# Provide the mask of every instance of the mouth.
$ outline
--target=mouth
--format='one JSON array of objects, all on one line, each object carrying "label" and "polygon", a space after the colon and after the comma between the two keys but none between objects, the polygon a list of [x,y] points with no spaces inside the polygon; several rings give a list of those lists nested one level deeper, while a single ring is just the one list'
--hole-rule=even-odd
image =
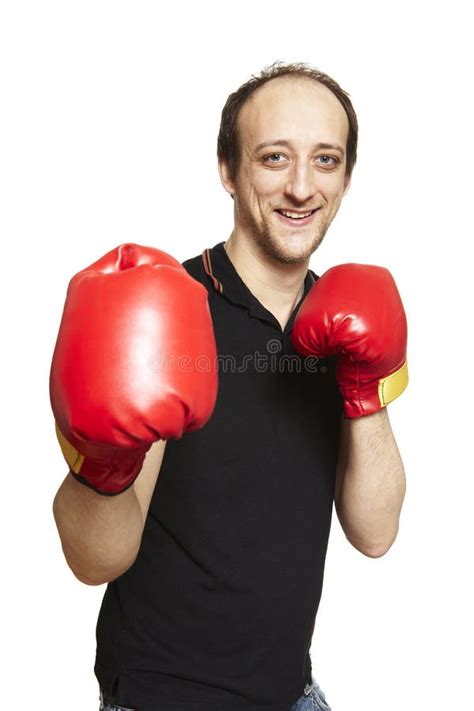
[{"label": "mouth", "polygon": [[278,214],[280,220],[285,224],[295,226],[304,226],[311,223],[315,214],[321,209],[316,207],[316,209],[303,211],[291,210],[282,210],[278,209],[274,211]]}]

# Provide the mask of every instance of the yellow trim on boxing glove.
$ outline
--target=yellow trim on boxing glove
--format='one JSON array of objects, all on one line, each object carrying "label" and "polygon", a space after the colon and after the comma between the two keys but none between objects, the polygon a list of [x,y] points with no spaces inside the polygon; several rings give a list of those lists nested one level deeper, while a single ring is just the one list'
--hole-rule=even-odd
[{"label": "yellow trim on boxing glove", "polygon": [[408,375],[407,362],[406,360],[402,367],[393,373],[379,381],[378,390],[379,399],[381,406],[385,406],[402,394],[408,384]]},{"label": "yellow trim on boxing glove", "polygon": [[66,439],[56,423],[56,434],[64,457],[67,463],[73,472],[77,474],[80,472],[85,457],[75,449],[71,443]]}]

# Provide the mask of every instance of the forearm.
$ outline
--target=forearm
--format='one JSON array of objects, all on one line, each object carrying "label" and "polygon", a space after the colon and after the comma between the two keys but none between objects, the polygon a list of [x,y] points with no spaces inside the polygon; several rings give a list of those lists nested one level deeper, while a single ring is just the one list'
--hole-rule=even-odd
[{"label": "forearm", "polygon": [[143,527],[143,518],[141,509],[133,486],[117,496],[103,496],[75,480],[69,473],[54,498],[53,510],[64,553],[69,566],[79,580],[88,584],[101,584],[114,579],[127,570],[135,559],[139,549]]},{"label": "forearm", "polygon": [[346,420],[342,424],[341,437],[346,438],[340,449],[344,454],[338,463],[336,490],[336,509],[340,522],[349,541],[359,550],[369,556],[376,557],[382,555],[389,549],[396,537],[398,530],[400,513],[404,498],[406,485],[403,464],[391,428],[386,407],[373,415]]}]

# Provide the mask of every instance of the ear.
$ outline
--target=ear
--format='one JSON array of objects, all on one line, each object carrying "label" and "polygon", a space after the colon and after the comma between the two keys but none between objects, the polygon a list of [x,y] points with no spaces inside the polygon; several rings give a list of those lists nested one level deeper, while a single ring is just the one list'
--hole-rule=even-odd
[{"label": "ear", "polygon": [[231,173],[230,168],[228,163],[222,159],[218,159],[218,168],[221,182],[224,188],[232,197],[235,193],[235,186],[234,182],[231,178]]}]

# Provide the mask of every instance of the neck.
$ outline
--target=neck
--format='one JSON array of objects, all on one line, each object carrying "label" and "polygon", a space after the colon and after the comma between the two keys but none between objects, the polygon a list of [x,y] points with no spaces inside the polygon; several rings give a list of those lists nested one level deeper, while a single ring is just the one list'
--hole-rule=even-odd
[{"label": "neck", "polygon": [[280,323],[283,329],[296,305],[302,297],[304,289],[304,282],[308,267],[309,259],[302,263],[294,264],[284,264],[273,259],[260,249],[255,242],[238,235],[234,231],[224,245],[227,253],[234,267],[248,288],[264,307],[274,315]]}]

